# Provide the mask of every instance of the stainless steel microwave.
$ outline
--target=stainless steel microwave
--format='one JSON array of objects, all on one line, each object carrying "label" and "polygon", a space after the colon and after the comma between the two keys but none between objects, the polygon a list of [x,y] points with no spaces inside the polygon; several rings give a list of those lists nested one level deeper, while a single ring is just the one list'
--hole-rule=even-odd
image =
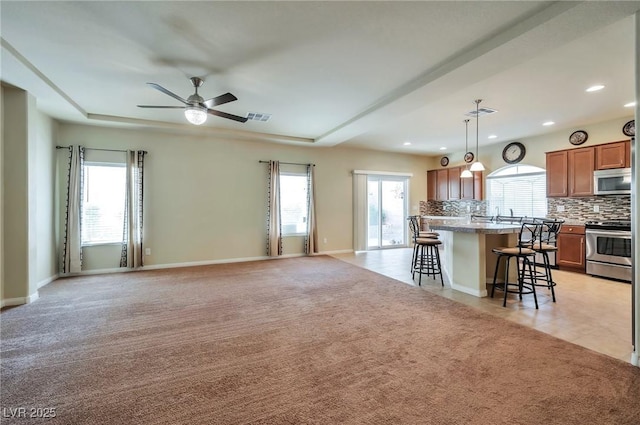
[{"label": "stainless steel microwave", "polygon": [[594,195],[606,195],[627,194],[631,194],[631,168],[619,168],[621,169],[598,170],[594,172]]}]

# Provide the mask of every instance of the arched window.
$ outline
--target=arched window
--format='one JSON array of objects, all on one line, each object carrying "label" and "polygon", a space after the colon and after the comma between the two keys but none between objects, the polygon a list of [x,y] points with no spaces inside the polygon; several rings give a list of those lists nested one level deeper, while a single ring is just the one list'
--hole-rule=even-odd
[{"label": "arched window", "polygon": [[546,171],[540,167],[522,164],[516,164],[503,167],[493,172],[487,176],[487,187],[488,213],[493,214],[535,217],[543,217],[547,215],[546,185]]}]

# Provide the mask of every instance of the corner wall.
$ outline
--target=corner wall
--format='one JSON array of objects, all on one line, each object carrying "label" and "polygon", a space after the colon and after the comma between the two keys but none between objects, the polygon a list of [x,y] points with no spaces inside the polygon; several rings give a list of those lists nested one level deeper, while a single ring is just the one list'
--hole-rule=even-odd
[{"label": "corner wall", "polygon": [[48,117],[37,110],[36,99],[27,92],[4,84],[1,93],[3,106],[10,104],[11,108],[2,108],[2,152],[0,169],[2,178],[1,239],[2,246],[0,263],[2,267],[1,306],[7,306],[27,303],[38,299],[38,288],[56,279],[54,223],[53,219],[54,209],[54,136],[56,124]]}]

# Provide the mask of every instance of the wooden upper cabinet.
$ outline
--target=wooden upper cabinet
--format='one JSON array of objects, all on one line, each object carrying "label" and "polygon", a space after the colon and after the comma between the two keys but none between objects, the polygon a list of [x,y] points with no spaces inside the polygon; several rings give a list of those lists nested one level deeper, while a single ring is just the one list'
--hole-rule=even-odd
[{"label": "wooden upper cabinet", "polygon": [[558,151],[556,152],[550,152],[546,154],[546,168],[547,190],[547,197],[564,197],[568,196],[568,186],[567,182],[568,174],[568,151]]},{"label": "wooden upper cabinet", "polygon": [[449,194],[448,173],[448,169],[440,169],[436,171],[436,180],[437,184],[436,191],[436,200],[447,200]]},{"label": "wooden upper cabinet", "polygon": [[448,185],[449,189],[448,194],[448,199],[453,200],[460,199],[461,183],[460,172],[461,172],[459,167],[456,167],[448,169]]},{"label": "wooden upper cabinet", "polygon": [[595,149],[592,147],[573,149],[568,151],[567,165],[568,167],[568,196],[589,196],[593,195],[593,173],[595,166]]},{"label": "wooden upper cabinet", "polygon": [[437,200],[437,170],[431,170],[427,172],[427,200]]},{"label": "wooden upper cabinet", "polygon": [[622,168],[628,167],[630,160],[630,142],[626,141],[619,142],[611,143],[596,146],[596,169],[599,170]]},{"label": "wooden upper cabinet", "polygon": [[473,178],[461,178],[460,175],[465,168],[463,165],[462,167],[454,167],[445,169],[431,170],[427,171],[427,200],[436,200],[440,201],[464,199],[465,200],[482,200],[483,192],[483,176],[482,172],[473,172]]},{"label": "wooden upper cabinet", "polygon": [[[482,172],[473,172],[473,178],[460,178],[460,184],[461,192],[460,199],[469,200],[482,200]],[[460,170],[462,171],[465,167],[461,167]]]},{"label": "wooden upper cabinet", "polygon": [[473,176],[474,186],[474,195],[473,199],[481,201],[483,198],[483,174],[480,170],[479,172],[473,172],[474,178]]}]

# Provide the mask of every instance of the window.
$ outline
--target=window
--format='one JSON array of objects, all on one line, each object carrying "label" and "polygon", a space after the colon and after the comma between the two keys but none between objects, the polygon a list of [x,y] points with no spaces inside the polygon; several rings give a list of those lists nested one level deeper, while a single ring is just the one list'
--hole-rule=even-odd
[{"label": "window", "polygon": [[82,245],[90,245],[116,243],[121,243],[123,239],[126,183],[126,168],[124,164],[101,163],[85,163],[84,170],[84,186],[81,229]]},{"label": "window", "polygon": [[282,235],[285,236],[304,235],[307,231],[308,199],[308,182],[306,174],[288,173],[280,173],[280,195],[281,213]]},{"label": "window", "polygon": [[487,176],[487,184],[488,214],[510,215],[512,210],[514,216],[543,217],[547,215],[546,184],[546,171],[539,167],[518,164],[504,167],[495,171]]}]

